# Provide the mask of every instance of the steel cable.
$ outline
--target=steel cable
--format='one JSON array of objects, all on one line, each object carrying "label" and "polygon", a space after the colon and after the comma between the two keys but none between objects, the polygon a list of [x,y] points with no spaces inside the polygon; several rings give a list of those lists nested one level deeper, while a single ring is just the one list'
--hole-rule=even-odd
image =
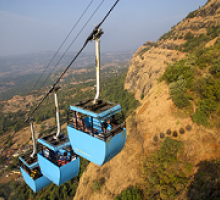
[{"label": "steel cable", "polygon": [[[43,75],[46,71],[50,65],[51,63],[54,59],[62,47],[65,43],[66,41],[69,37],[73,31],[76,27],[77,25],[80,21],[87,11],[89,7],[90,7],[93,2],[93,0],[90,1],[90,2],[79,18],[75,24],[67,35],[63,42],[61,44],[58,49],[55,53],[51,60],[50,60],[48,64],[41,75],[38,79],[34,86],[32,88],[30,92],[31,93],[35,87],[36,87]],[[39,91],[40,90],[38,90],[37,95]]]},{"label": "steel cable", "polygon": [[82,28],[78,33],[74,39],[64,53],[56,64],[53,68],[52,70],[43,83],[38,91],[41,89],[42,89],[42,88],[53,72],[63,58],[66,54],[67,52],[74,43],[79,36],[87,25],[92,18],[98,10],[105,0],[102,0],[98,7],[96,9],[87,21]]},{"label": "steel cable", "polygon": [[[99,25],[95,27],[92,32],[88,37],[84,43],[82,47],[70,63],[66,68],[64,71],[54,84],[53,86],[47,93],[41,101],[32,112],[31,111],[30,117],[32,117],[32,115],[36,112],[39,107],[48,96],[54,89],[57,84],[59,83],[60,79],[64,76],[67,71],[83,50],[85,48],[89,41],[93,40],[93,36],[98,32],[98,28],[102,25],[112,11],[119,1],[120,0],[117,0],[114,5],[113,5],[109,11],[105,16],[102,21],[98,24]],[[12,134],[12,138],[24,125],[29,117],[25,120],[25,121],[20,127],[17,131],[15,131],[13,135]],[[4,145],[8,142],[6,140],[6,143]]]}]

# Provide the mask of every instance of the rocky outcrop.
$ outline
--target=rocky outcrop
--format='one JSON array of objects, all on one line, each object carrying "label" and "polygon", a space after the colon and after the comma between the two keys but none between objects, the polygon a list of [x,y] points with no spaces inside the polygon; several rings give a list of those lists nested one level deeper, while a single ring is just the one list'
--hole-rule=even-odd
[{"label": "rocky outcrop", "polygon": [[[182,159],[195,165],[202,160],[208,160],[215,159],[220,156],[220,140],[216,131],[200,127],[193,123],[190,117],[186,116],[177,109],[170,98],[168,86],[163,82],[151,88],[148,94],[143,100],[143,104],[127,119],[127,130],[128,134],[126,143],[124,149],[110,161],[101,167],[94,164],[90,163],[83,175],[80,181],[74,200],[111,200],[113,199],[124,190],[131,186],[142,184],[142,163],[145,156],[160,148],[161,143],[165,137],[171,137],[184,143],[184,153]],[[98,180],[102,180],[102,185],[98,191],[94,191],[94,182]]]},{"label": "rocky outcrop", "polygon": [[187,56],[184,53],[177,50],[179,46],[187,42],[183,38],[186,33],[191,32],[196,36],[207,33],[207,27],[214,27],[220,24],[220,0],[210,0],[204,7],[199,10],[195,11],[180,23],[176,26],[171,29],[168,39],[160,38],[155,44],[151,41],[146,43],[137,50],[132,59],[130,65],[127,75],[126,81],[124,87],[127,90],[134,93],[137,100],[141,101],[141,97],[146,96],[151,88],[157,83],[157,79],[164,73],[165,69],[169,63],[175,62]]},{"label": "rocky outcrop", "polygon": [[126,80],[124,87],[129,91],[133,92],[135,94],[135,98],[139,100],[140,100],[141,96],[141,94],[147,95],[152,87],[157,83],[157,79],[164,73],[166,66],[167,68],[167,63],[173,62],[185,57],[185,54],[181,52],[177,52],[176,50],[163,49],[167,43],[166,43],[159,45],[162,46],[163,44],[163,48],[157,47],[158,48],[153,47],[145,53],[143,55],[139,54],[143,51],[144,47],[141,47],[133,57],[131,61]]},{"label": "rocky outcrop", "polygon": [[[218,10],[214,5],[217,15],[213,15],[213,8],[212,4],[219,4],[220,0],[210,0],[204,8],[205,17],[203,14],[196,13],[194,18],[188,18],[172,29],[171,36],[169,39],[162,39],[155,43],[151,41],[146,43],[137,50],[131,61],[124,87],[129,91],[135,93],[135,98],[142,102],[142,105],[128,117],[126,125],[127,127],[127,140],[124,149],[110,161],[103,166],[99,167],[92,163],[89,164],[80,181],[74,200],[97,200],[101,199],[106,200],[112,200],[119,194],[130,186],[142,183],[142,162],[145,156],[152,152],[160,148],[161,143],[165,137],[171,137],[184,143],[184,152],[182,160],[193,164],[194,166],[201,161],[215,159],[220,157],[220,139],[216,130],[197,126],[186,113],[178,110],[171,100],[168,87],[164,82],[158,83],[157,79],[162,75],[168,64],[179,60],[186,57],[185,53],[176,50],[178,47],[186,42],[183,38],[179,39],[180,34],[184,36],[188,32],[190,31],[198,35],[202,33],[206,33],[206,28],[213,25],[214,19],[218,19]],[[103,180],[99,191],[94,191],[94,183],[99,180]],[[193,171],[196,172],[196,166]]]}]

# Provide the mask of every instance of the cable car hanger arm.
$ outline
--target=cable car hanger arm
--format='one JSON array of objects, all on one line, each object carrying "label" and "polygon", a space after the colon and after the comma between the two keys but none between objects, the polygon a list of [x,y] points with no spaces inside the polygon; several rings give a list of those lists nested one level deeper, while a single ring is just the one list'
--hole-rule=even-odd
[{"label": "cable car hanger arm", "polygon": [[[36,112],[39,107],[43,102],[49,95],[54,89],[57,84],[58,84],[60,80],[65,74],[70,67],[86,46],[87,45],[89,41],[93,40],[94,36],[98,31],[99,28],[104,22],[115,7],[119,1],[120,0],[117,0],[108,12],[100,23],[94,28],[92,32],[88,37],[85,42],[83,46],[79,51],[76,56],[75,56],[71,62],[66,68],[65,70],[58,79],[53,85],[51,89],[47,93],[42,100],[32,112],[31,111],[30,117],[32,117],[35,112]],[[13,135],[19,131],[24,125],[25,123],[26,125],[26,120],[17,131],[15,131]]]}]

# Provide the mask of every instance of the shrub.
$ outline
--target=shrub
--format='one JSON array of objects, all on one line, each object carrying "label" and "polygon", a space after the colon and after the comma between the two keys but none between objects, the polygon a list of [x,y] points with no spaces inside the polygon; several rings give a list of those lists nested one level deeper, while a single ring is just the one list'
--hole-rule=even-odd
[{"label": "shrub", "polygon": [[207,30],[207,35],[210,35],[212,39],[213,39],[218,36],[219,36],[220,32],[220,26],[215,26],[217,27],[209,27],[205,30]]},{"label": "shrub", "polygon": [[13,189],[16,189],[18,186],[19,185],[17,181],[14,181],[10,183],[10,187]]},{"label": "shrub", "polygon": [[213,65],[209,68],[209,72],[212,74],[218,76],[216,77],[220,77],[220,55],[217,59],[213,60],[212,64],[213,62]]},{"label": "shrub", "polygon": [[206,35],[201,35],[198,37],[193,37],[192,36],[193,35],[188,34],[188,35],[184,37],[190,38],[188,40],[187,38],[187,42],[182,46],[184,47],[183,51],[186,52],[192,51],[196,49],[197,47],[202,46],[210,40],[210,37],[204,36]]},{"label": "shrub", "polygon": [[205,112],[201,111],[202,110],[197,110],[193,115],[192,117],[193,121],[194,123],[195,121],[198,125],[202,124],[207,125],[208,123],[207,118]]},{"label": "shrub", "polygon": [[190,105],[190,103],[188,97],[184,94],[186,91],[187,82],[182,76],[180,77],[179,78],[177,82],[173,82],[169,84],[169,89],[171,97],[174,103],[178,108],[182,108]]},{"label": "shrub", "polygon": [[130,200],[128,199],[142,200],[142,194],[141,190],[139,190],[137,186],[133,186],[132,188],[129,188],[123,191],[122,192],[121,194],[114,198],[114,200],[123,200],[127,199]]},{"label": "shrub", "polygon": [[180,134],[184,134],[185,132],[186,131],[182,128],[180,128],[179,131]]},{"label": "shrub", "polygon": [[205,83],[205,79],[203,78],[198,78],[195,83],[194,86],[194,91],[198,94],[203,95],[203,87]]},{"label": "shrub", "polygon": [[182,39],[183,37],[181,34],[178,38],[178,39]]},{"label": "shrub", "polygon": [[198,65],[201,69],[206,67],[206,63],[211,63],[211,58],[212,60],[211,56],[207,55],[208,54],[204,54],[200,56],[198,60],[198,64],[197,62]]},{"label": "shrub", "polygon": [[153,139],[155,142],[159,141],[158,136],[156,134]]},{"label": "shrub", "polygon": [[167,135],[171,135],[171,133],[172,133],[170,129],[169,128],[166,132]]},{"label": "shrub", "polygon": [[[195,83],[194,90],[199,94],[201,99],[207,99],[207,101],[211,101],[211,104],[214,104],[213,100],[214,101],[219,101],[220,99],[220,82],[218,81],[217,81],[210,76],[208,76],[206,77],[197,79],[197,81]],[[211,70],[213,70],[212,68]]]},{"label": "shrub", "polygon": [[178,80],[178,81],[170,83],[169,86],[170,94],[171,96],[174,95],[181,93],[185,93],[186,91],[187,82],[184,78],[183,80],[183,77],[180,77]]},{"label": "shrub", "polygon": [[164,80],[168,83],[170,83],[178,81],[179,78],[180,82],[176,84],[180,84],[181,85],[183,81],[184,80],[186,84],[186,87],[189,88],[193,87],[194,77],[194,70],[193,63],[196,62],[192,60],[195,58],[189,58],[191,59],[187,61],[183,59],[176,63],[168,65],[168,66],[165,71],[163,75],[161,76],[160,80]]},{"label": "shrub", "polygon": [[143,49],[139,52],[139,56],[142,57],[144,53],[150,50],[151,46],[149,47],[147,47]]},{"label": "shrub", "polygon": [[181,93],[177,93],[179,94],[173,95],[171,96],[174,103],[178,108],[182,108],[190,105],[189,98],[188,100],[187,96]]},{"label": "shrub", "polygon": [[144,94],[142,93],[140,98],[141,98],[142,101],[144,98]]},{"label": "shrub", "polygon": [[96,192],[100,190],[102,186],[105,182],[105,179],[103,178],[100,179],[93,182],[93,186],[94,192]]},{"label": "shrub", "polygon": [[184,37],[185,40],[188,40],[194,38],[194,34],[193,33],[189,31],[190,32],[186,33],[186,35]]},{"label": "shrub", "polygon": [[7,169],[7,172],[9,172],[14,168],[16,167],[12,164],[10,164]]},{"label": "shrub", "polygon": [[194,97],[191,95],[187,95],[187,98],[190,100],[194,100]]},{"label": "shrub", "polygon": [[193,18],[197,15],[194,14],[197,12],[193,11],[189,13],[186,18]]},{"label": "shrub", "polygon": [[193,128],[192,127],[191,125],[187,125],[186,128],[187,131],[189,131]]},{"label": "shrub", "polygon": [[173,137],[177,137],[178,134],[177,131],[173,131]]},{"label": "shrub", "polygon": [[207,67],[206,63],[199,61],[198,64],[199,68],[201,68],[202,69]]},{"label": "shrub", "polygon": [[171,38],[172,35],[172,31],[170,31],[166,33],[160,38],[165,40]]}]

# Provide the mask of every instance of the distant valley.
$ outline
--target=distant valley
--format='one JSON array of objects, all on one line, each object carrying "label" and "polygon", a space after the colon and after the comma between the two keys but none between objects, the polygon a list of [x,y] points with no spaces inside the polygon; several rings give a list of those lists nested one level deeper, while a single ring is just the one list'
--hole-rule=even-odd
[{"label": "distant valley", "polygon": [[[56,52],[48,51],[50,52],[43,52],[34,54],[30,54],[15,56],[8,56],[0,57],[0,100],[4,100],[9,99],[16,95],[24,94],[29,92],[40,77],[41,77],[40,82],[39,80],[38,89],[44,83],[44,87],[53,84],[54,79],[62,72],[64,68],[68,66],[71,61],[75,56],[75,53],[68,53],[61,59],[62,54],[57,54],[56,58],[51,62],[50,62]],[[105,53],[101,54],[101,65],[103,66],[110,65],[111,62],[113,66],[118,66],[122,63],[126,63],[128,64],[131,59],[134,52],[132,51],[125,52],[115,52]],[[74,74],[76,69],[85,68],[92,68],[95,64],[95,57],[94,53],[82,53],[73,64],[68,72],[70,74]],[[47,77],[49,77],[48,81],[44,82]]]}]

